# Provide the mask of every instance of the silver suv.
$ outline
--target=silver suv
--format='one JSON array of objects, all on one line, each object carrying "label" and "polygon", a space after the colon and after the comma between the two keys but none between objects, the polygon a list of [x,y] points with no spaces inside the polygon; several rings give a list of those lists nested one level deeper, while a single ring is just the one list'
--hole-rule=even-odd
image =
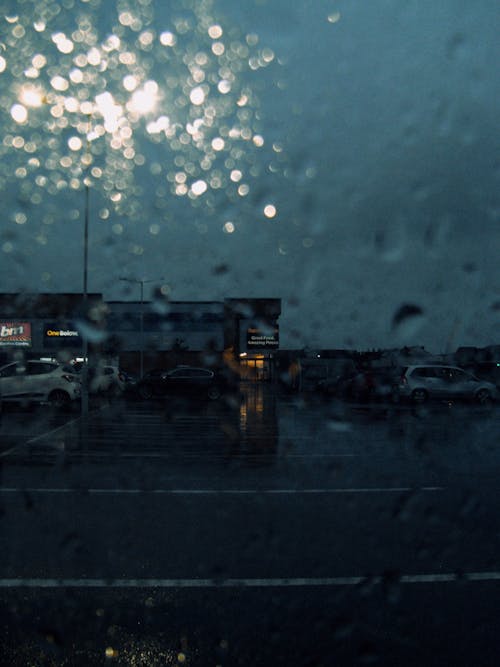
[{"label": "silver suv", "polygon": [[41,361],[30,360],[25,362],[13,362],[0,367],[0,395],[4,403],[11,402],[29,403],[38,402],[47,402],[57,407],[63,406],[80,397],[81,389],[80,381],[77,375],[73,373],[71,368],[52,361]]},{"label": "silver suv", "polygon": [[404,369],[399,383],[395,389],[395,395],[404,398],[410,398],[413,402],[421,403],[431,398],[471,400],[484,404],[499,398],[498,390],[494,384],[479,379],[470,373],[460,368],[452,366],[426,364],[410,366]]}]

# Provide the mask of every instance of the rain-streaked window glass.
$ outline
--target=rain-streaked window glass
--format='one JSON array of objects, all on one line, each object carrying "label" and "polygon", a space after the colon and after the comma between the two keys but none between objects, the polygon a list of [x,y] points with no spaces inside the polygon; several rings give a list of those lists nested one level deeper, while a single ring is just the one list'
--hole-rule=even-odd
[{"label": "rain-streaked window glass", "polygon": [[497,665],[500,648],[496,604],[500,575],[497,497],[500,392],[499,169],[498,3],[493,0],[296,0],[2,0],[0,11],[0,574],[1,652],[5,665],[384,665]]}]

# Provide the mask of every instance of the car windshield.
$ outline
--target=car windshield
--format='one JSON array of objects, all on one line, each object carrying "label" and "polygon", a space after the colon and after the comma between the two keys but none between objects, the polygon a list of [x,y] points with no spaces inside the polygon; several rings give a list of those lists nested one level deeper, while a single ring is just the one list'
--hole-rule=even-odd
[{"label": "car windshield", "polygon": [[500,519],[498,515],[500,372],[500,171],[499,0],[3,0],[0,4],[0,514],[1,663],[10,666],[160,665],[266,667],[377,665],[381,667],[491,666],[499,664]]}]

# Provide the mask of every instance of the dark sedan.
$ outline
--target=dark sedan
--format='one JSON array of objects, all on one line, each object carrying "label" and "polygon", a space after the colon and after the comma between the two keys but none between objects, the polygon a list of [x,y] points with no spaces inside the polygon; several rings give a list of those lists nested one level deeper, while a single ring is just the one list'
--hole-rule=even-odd
[{"label": "dark sedan", "polygon": [[227,388],[227,383],[224,377],[209,369],[187,366],[179,366],[171,370],[156,369],[145,374],[137,384],[137,391],[140,397],[144,399],[167,396],[179,396],[199,398],[206,398],[213,400],[220,398]]}]

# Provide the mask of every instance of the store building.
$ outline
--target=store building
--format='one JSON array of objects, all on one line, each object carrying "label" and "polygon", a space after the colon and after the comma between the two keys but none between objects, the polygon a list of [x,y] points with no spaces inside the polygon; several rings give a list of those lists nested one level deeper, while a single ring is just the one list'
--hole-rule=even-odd
[{"label": "store building", "polygon": [[105,346],[106,353],[119,357],[121,367],[136,374],[155,368],[170,367],[180,363],[212,366],[221,364],[224,347],[224,320],[225,314],[223,302],[210,301],[202,302],[175,302],[166,300],[151,302],[111,301],[107,303],[106,324],[109,336]]},{"label": "store building", "polygon": [[87,338],[90,364],[101,357],[135,374],[140,374],[154,368],[169,368],[181,363],[209,366],[226,366],[243,378],[251,380],[270,380],[274,378],[275,354],[279,347],[279,328],[278,321],[281,311],[281,299],[226,299],[222,301],[192,301],[176,302],[163,299],[152,301],[104,301],[101,294],[89,294],[86,299],[80,294],[2,294],[0,298],[0,363],[5,363],[20,353],[26,358],[52,357],[65,361],[82,355],[84,334]]},{"label": "store building", "polygon": [[103,319],[105,309],[102,295],[93,293],[84,298],[82,294],[67,293],[55,294],[0,294],[0,364],[6,363],[16,356],[27,358],[37,358],[44,357],[57,358],[64,361],[82,355],[84,343],[82,332],[86,331],[89,355],[95,355],[100,351],[101,343],[106,337]]},{"label": "store building", "polygon": [[240,373],[243,379],[263,381],[274,380],[276,373],[276,354],[279,349],[279,325],[278,321],[281,314],[281,299],[273,298],[251,299],[247,298],[225,299],[226,322],[225,339],[225,350],[232,350],[240,369]]}]

